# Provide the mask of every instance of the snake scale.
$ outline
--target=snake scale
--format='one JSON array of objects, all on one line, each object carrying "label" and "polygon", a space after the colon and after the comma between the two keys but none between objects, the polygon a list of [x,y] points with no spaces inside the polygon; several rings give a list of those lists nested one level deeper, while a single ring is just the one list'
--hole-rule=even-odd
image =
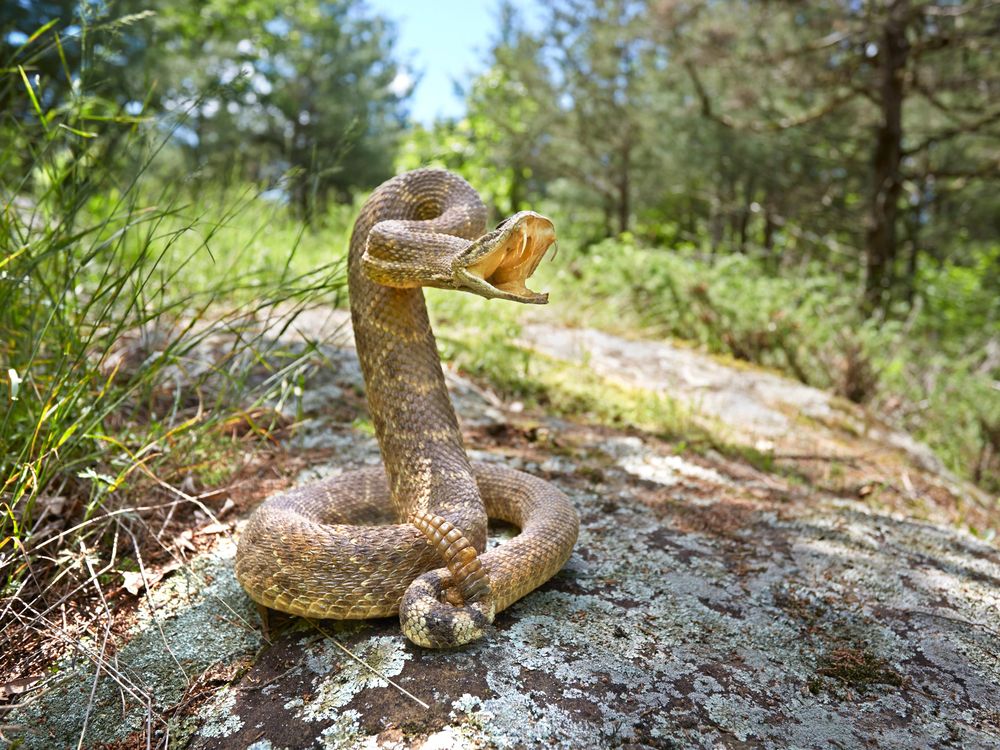
[{"label": "snake scale", "polygon": [[[369,406],[384,465],[341,474],[268,499],[255,510],[239,540],[235,576],[258,605],[312,618],[361,619],[399,614],[404,635],[424,647],[450,647],[481,638],[496,614],[550,578],[565,564],[577,539],[579,520],[568,498],[551,484],[527,474],[495,464],[471,463],[465,452],[455,412],[449,398],[421,287],[428,286],[469,291],[484,297],[539,304],[548,299],[524,286],[556,236],[551,221],[531,211],[518,212],[487,233],[485,208],[477,192],[463,179],[444,170],[422,169],[396,176],[378,187],[360,211],[350,242],[348,277],[353,328]],[[521,530],[514,538],[486,553],[487,517],[508,521]]]}]

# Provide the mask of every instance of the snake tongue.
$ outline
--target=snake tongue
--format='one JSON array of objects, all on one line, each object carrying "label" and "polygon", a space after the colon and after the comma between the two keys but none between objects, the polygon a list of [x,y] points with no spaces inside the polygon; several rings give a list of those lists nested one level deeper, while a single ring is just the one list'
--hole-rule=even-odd
[{"label": "snake tongue", "polygon": [[514,215],[507,220],[494,232],[487,235],[482,243],[477,243],[472,261],[462,268],[469,290],[485,296],[538,304],[547,303],[548,295],[535,292],[528,288],[525,282],[534,272],[550,246],[555,240],[555,230],[550,220],[534,212],[526,211]]}]

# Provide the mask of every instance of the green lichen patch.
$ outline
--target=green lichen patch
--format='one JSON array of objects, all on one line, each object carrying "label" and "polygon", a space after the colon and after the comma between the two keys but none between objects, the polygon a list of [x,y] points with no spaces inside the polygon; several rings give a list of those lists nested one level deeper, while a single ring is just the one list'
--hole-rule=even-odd
[{"label": "green lichen patch", "polygon": [[[834,679],[846,686],[857,689],[865,690],[877,685],[900,687],[905,683],[901,674],[890,666],[886,660],[879,657],[867,649],[849,648],[839,648],[823,656],[817,669],[817,675]],[[814,683],[810,682],[810,688],[812,691]]]}]

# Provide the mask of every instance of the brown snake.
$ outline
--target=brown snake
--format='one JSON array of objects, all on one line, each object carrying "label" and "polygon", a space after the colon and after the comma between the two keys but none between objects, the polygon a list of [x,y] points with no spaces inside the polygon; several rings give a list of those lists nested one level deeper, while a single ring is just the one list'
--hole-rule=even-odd
[{"label": "brown snake", "polygon": [[[448,393],[420,286],[467,290],[485,297],[544,304],[548,298],[524,286],[555,237],[551,221],[532,212],[517,213],[486,234],[486,210],[476,191],[461,178],[447,171],[424,169],[397,176],[380,186],[365,204],[355,224],[349,251],[349,284],[354,334],[384,468],[362,469],[310,484],[264,501],[253,514],[240,539],[236,561],[236,578],[259,605],[306,617],[359,619],[399,614],[404,635],[422,647],[456,646],[480,638],[497,613],[553,576],[567,561],[578,535],[578,516],[566,496],[547,482],[500,465],[470,464]],[[519,526],[518,536],[486,553],[487,516]]]}]

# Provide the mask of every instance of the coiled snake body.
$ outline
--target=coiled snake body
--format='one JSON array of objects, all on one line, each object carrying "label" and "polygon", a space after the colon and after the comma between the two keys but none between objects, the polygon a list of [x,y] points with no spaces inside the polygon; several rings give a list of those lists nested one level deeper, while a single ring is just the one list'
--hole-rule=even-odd
[{"label": "coiled snake body", "polygon": [[[481,637],[494,615],[556,574],[568,558],[578,535],[578,516],[566,496],[546,482],[508,467],[469,463],[449,398],[420,286],[432,286],[470,291],[485,297],[544,304],[548,296],[532,292],[524,285],[554,239],[552,222],[530,211],[516,214],[485,234],[486,210],[473,187],[447,171],[424,169],[397,176],[379,187],[363,207],[352,234],[349,257],[349,284],[354,335],[384,466],[345,473],[269,499],[257,508],[239,539],[235,576],[258,605],[306,617],[352,619],[400,615],[403,632],[417,644],[430,647],[455,646]],[[486,553],[487,516],[517,525],[521,534]]]}]

